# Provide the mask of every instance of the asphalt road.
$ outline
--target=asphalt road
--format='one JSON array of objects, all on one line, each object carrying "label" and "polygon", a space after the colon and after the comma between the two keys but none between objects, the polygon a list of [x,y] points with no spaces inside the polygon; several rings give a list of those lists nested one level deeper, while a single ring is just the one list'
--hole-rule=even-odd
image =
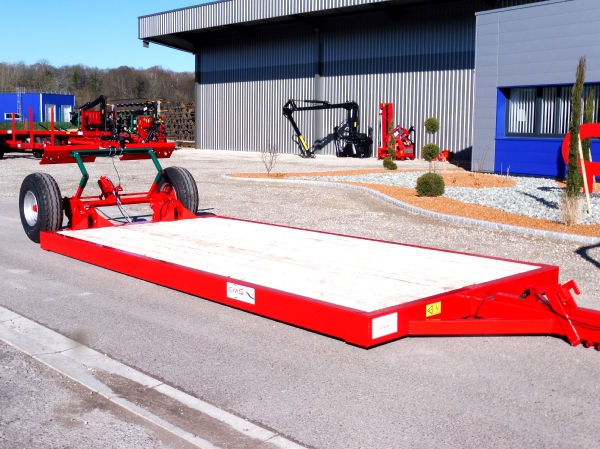
[{"label": "asphalt road", "polygon": [[32,358],[0,341],[0,448],[63,448],[94,449],[107,448],[134,449],[138,448],[159,449],[175,448],[192,449],[192,445],[110,402]]},{"label": "asphalt road", "polygon": [[[407,338],[365,351],[340,341],[243,312],[44,251],[28,240],[21,228],[16,195],[23,175],[40,169],[32,158],[15,157],[0,161],[4,175],[0,181],[0,305],[10,309],[184,391],[314,448],[600,448],[597,425],[600,414],[600,353],[593,349],[573,348],[560,339],[548,337]],[[198,181],[202,205],[222,215],[509,258],[562,266],[561,280],[576,279],[583,291],[579,304],[600,310],[600,248],[582,248],[573,244],[453,225],[404,212],[371,196],[342,189],[229,180],[221,178],[222,173],[264,170],[257,155],[226,152],[179,151],[168,164],[186,166]],[[377,161],[358,161],[321,157],[309,162],[288,155],[279,160],[276,170],[291,171],[377,166]],[[139,169],[129,162],[118,168],[125,185],[135,189],[142,178],[153,178],[149,165]],[[65,195],[77,184],[75,166],[58,166],[47,169],[57,178]],[[90,167],[115,174],[111,164],[103,162]],[[401,271],[405,260],[385,269]]]}]

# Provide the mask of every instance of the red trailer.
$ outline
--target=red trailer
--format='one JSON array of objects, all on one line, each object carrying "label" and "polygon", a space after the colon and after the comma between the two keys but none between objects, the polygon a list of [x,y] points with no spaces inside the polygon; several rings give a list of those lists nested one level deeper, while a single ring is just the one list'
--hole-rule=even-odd
[{"label": "red trailer", "polygon": [[13,114],[11,130],[0,130],[0,160],[7,151],[30,152],[40,159],[48,147],[68,146],[77,145],[79,150],[103,148],[113,146],[123,148],[127,145],[133,148],[147,147],[149,145],[154,148],[175,147],[175,145],[167,142],[164,132],[164,117],[157,116],[157,108],[155,104],[150,102],[150,108],[140,109],[137,113],[125,115],[119,114],[115,111],[107,111],[106,97],[102,95],[96,99],[79,107],[72,117],[71,124],[78,129],[56,130],[53,110],[51,116],[50,130],[35,130],[32,118],[32,109],[29,110],[29,121],[24,130],[18,130],[14,112]]},{"label": "red trailer", "polygon": [[13,151],[25,152],[30,150],[36,157],[40,157],[47,145],[63,145],[67,143],[72,133],[65,130],[55,130],[54,115],[52,110],[52,119],[50,129],[46,130],[35,130],[32,118],[32,111],[30,108],[29,113],[29,120],[25,125],[23,130],[17,130],[17,123],[14,112],[12,116],[11,130],[0,130],[0,158],[1,160],[6,152]]},{"label": "red trailer", "polygon": [[[598,346],[600,342],[600,312],[578,307],[572,295],[580,292],[573,281],[559,284],[559,267],[501,259],[213,216],[197,216],[198,192],[193,176],[183,168],[172,167],[162,170],[158,157],[171,157],[172,148],[127,146],[122,148],[115,146],[94,149],[63,146],[47,147],[40,164],[77,163],[82,171],[81,182],[75,196],[62,199],[59,187],[51,176],[41,173],[30,174],[22,183],[19,204],[22,224],[28,236],[44,249],[174,289],[337,338],[358,346],[366,348],[407,336],[450,335],[555,335],[563,338],[573,345]],[[83,164],[99,157],[116,157],[127,159],[152,158],[158,172],[148,192],[127,193],[104,176],[99,179],[100,195],[82,196],[89,177]],[[112,222],[98,214],[101,207],[149,204],[153,211],[151,222],[134,220],[124,212],[125,224]],[[376,268],[395,265],[402,260],[412,261],[397,272]],[[63,229],[63,210],[69,221]]]},{"label": "red trailer", "polygon": [[[407,336],[460,335],[555,335],[563,338],[573,345],[597,346],[600,341],[600,312],[577,307],[572,295],[579,292],[574,282],[559,284],[559,267],[497,259],[467,254],[238,220],[229,218],[207,216],[180,220],[77,230],[69,229],[41,233],[41,248],[167,287],[337,338],[358,346],[366,348]],[[398,275],[380,270],[376,266],[389,266],[397,260],[412,260]]]}]

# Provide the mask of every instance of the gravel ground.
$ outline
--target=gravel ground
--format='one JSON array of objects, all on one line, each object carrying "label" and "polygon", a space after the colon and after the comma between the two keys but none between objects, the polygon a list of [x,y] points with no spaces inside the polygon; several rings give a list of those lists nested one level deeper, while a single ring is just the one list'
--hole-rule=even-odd
[{"label": "gravel ground", "polygon": [[[7,155],[11,158],[1,162],[4,176],[0,183],[1,225],[10,230],[0,245],[0,264],[32,271],[20,281],[25,290],[12,289],[11,296],[0,295],[1,304],[71,337],[84,328],[87,344],[194,395],[268,427],[302,443],[322,449],[353,448],[574,448],[597,449],[600,445],[596,424],[599,409],[600,356],[596,350],[569,347],[564,341],[549,337],[465,338],[408,338],[366,351],[329,338],[172,291],[42,251],[24,239],[18,218],[17,199],[19,184],[25,175],[36,170],[52,172],[66,196],[74,192],[78,179],[76,166],[40,167],[26,157]],[[577,299],[580,306],[600,309],[600,245],[585,248],[578,244],[452,224],[412,214],[367,194],[341,188],[223,178],[224,173],[265,172],[257,154],[187,150],[178,152],[164,164],[188,167],[198,182],[201,206],[220,215],[451,250],[561,266],[561,281],[575,279],[583,292]],[[322,155],[311,161],[283,154],[275,169],[281,172],[302,172],[379,168],[380,162],[372,160],[342,160]],[[146,187],[153,177],[151,166],[133,162],[117,165],[127,191]],[[115,174],[110,160],[88,165],[93,174]],[[75,299],[60,299],[61,293],[87,291],[95,294]],[[13,276],[5,280],[4,287],[16,282]],[[409,261],[398,261],[398,271]],[[90,192],[98,189],[90,183]]]},{"label": "gravel ground", "polygon": [[[553,179],[526,177],[510,177],[517,182],[514,187],[498,188],[470,188],[446,186],[444,196],[467,203],[477,204],[494,208],[515,214],[558,222],[562,221],[560,206],[561,190]],[[341,181],[388,185],[410,188],[415,188],[417,178],[426,172],[400,172],[396,173],[382,174],[378,173],[348,176],[335,176],[319,177],[319,180]],[[581,217],[581,224],[600,224],[600,192],[591,194],[592,214],[583,213]],[[315,179],[307,177],[298,177],[295,179]]]}]

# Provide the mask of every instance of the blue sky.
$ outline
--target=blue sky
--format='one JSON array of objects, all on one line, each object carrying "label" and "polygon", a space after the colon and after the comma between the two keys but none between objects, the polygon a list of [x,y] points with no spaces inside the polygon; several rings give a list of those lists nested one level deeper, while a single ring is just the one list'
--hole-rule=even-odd
[{"label": "blue sky", "polygon": [[32,64],[45,59],[55,66],[79,64],[101,68],[112,68],[125,65],[137,68],[145,68],[157,65],[176,71],[194,71],[194,56],[188,53],[153,44],[146,50],[137,36],[137,20],[139,16],[206,3],[210,0],[108,0],[96,1],[74,0],[53,1],[45,0],[1,0],[0,5],[1,27],[3,38],[0,44],[0,62]]}]

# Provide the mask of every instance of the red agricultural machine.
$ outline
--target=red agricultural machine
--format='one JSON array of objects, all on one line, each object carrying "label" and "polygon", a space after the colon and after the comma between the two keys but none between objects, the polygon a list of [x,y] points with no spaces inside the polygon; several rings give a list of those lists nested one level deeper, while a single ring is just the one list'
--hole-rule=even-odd
[{"label": "red agricultural machine", "polygon": [[72,114],[71,123],[77,127],[78,135],[71,138],[68,143],[77,144],[85,144],[91,141],[117,141],[123,144],[143,144],[151,142],[166,142],[164,135],[164,117],[158,116],[158,108],[155,102],[134,103],[137,107],[125,107],[121,103],[113,105],[111,112],[107,112],[107,98],[102,95],[96,99],[83,105]]},{"label": "red agricultural machine", "polygon": [[394,160],[415,160],[415,131],[412,125],[408,130],[402,126],[398,126],[394,127],[393,103],[381,103],[379,114],[381,118],[381,146],[378,150],[378,159],[383,159],[389,156]]},{"label": "red agricultural machine", "polygon": [[0,130],[0,159],[9,151],[27,152],[31,151],[35,157],[41,158],[48,146],[81,145],[95,147],[110,142],[117,142],[119,146],[134,144],[145,144],[150,143],[159,144],[168,142],[164,136],[164,118],[158,116],[156,103],[149,102],[133,111],[124,112],[115,107],[111,112],[107,111],[107,99],[103,95],[81,106],[72,114],[71,123],[77,130],[60,128],[54,123],[54,112],[51,118],[50,129],[35,129],[32,117],[32,110],[29,111],[29,120],[22,130],[17,129],[17,122],[13,113],[11,130]]},{"label": "red agricultural machine", "polygon": [[[55,131],[53,119],[48,136],[30,130],[29,142],[23,142],[23,149],[32,149],[41,160],[39,164],[54,164],[77,163],[82,175],[78,188],[74,196],[62,198],[58,183],[47,173],[33,173],[25,178],[21,187],[19,201],[22,225],[30,240],[40,242],[40,232],[61,230],[63,222],[63,211],[68,220],[67,229],[83,229],[113,226],[112,219],[101,212],[99,208],[115,206],[124,214],[116,220],[132,221],[123,206],[135,204],[148,204],[153,212],[151,221],[166,221],[195,216],[198,205],[198,193],[196,184],[192,176],[186,169],[179,167],[162,168],[158,159],[171,157],[176,145],[163,136],[164,127],[156,112],[156,107],[145,108],[135,113],[124,114],[117,111],[106,112],[106,97],[102,96],[82,106],[73,114],[72,123],[78,127],[77,131]],[[157,171],[154,181],[147,192],[124,193],[120,183],[116,185],[105,175],[99,178],[100,195],[83,196],[89,177],[84,163],[94,162],[97,157],[119,157],[122,161],[152,159]]]}]

